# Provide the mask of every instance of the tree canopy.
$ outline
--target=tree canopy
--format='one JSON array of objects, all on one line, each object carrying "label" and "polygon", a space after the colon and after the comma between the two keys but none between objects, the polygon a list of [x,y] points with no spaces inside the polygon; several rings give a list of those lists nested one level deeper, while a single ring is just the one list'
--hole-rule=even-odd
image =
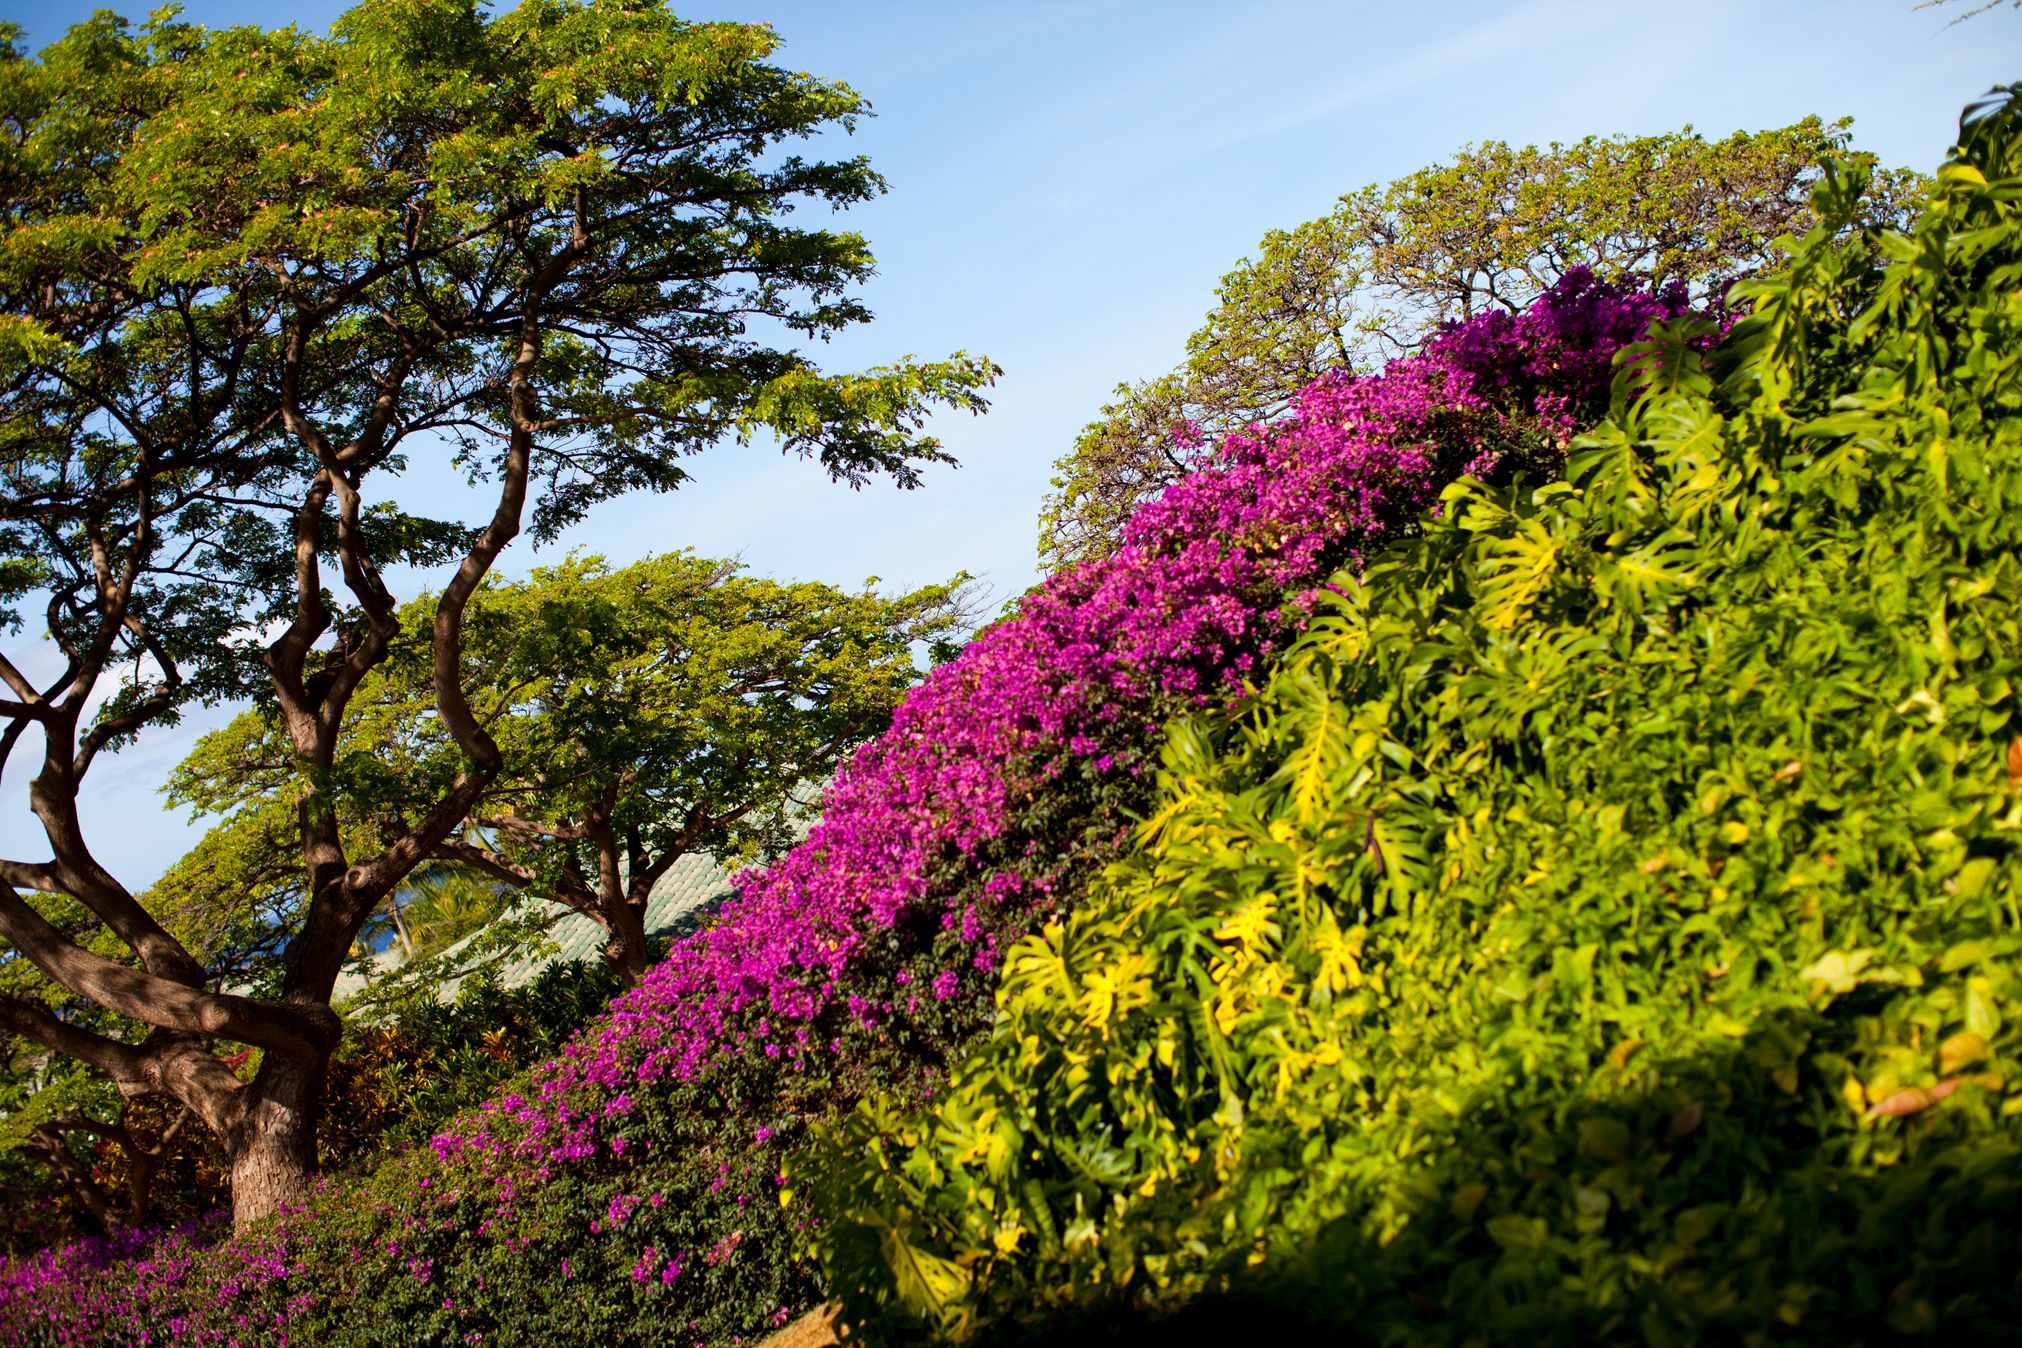
[{"label": "tree canopy", "polygon": [[[0,658],[0,769],[32,728],[44,747],[28,792],[51,856],[0,860],[0,936],[48,979],[44,991],[0,998],[0,1027],[91,1063],[130,1095],[167,1094],[195,1109],[231,1154],[240,1218],[268,1212],[298,1188],[312,1157],[313,1096],[340,1026],[327,1001],[355,934],[407,874],[457,829],[507,763],[461,685],[464,607],[523,526],[546,538],[609,496],[678,486],[683,456],[726,440],[773,439],[854,487],[881,475],[909,487],[947,453],[921,427],[935,406],[979,410],[995,367],[976,357],[825,375],[798,348],[870,319],[850,291],[874,266],[860,235],[787,222],[798,204],[844,208],[883,190],[863,158],[811,161],[785,148],[865,113],[849,87],[766,64],[779,39],[765,26],[684,23],[655,0],[534,0],[498,14],[464,0],[367,0],[320,37],[292,29],[197,29],[165,9],[137,30],[103,11],[32,61],[10,45],[0,74],[0,604],[38,603],[63,667],[47,685]],[[293,822],[305,893],[267,995],[229,994],[203,959],[95,859],[77,816],[77,792],[99,756],[197,700],[256,696],[282,726],[299,784]],[[375,667],[417,642],[458,768],[390,834],[346,835],[332,793],[352,698]],[[495,510],[476,527],[406,514],[396,502],[397,475],[415,455],[442,455],[497,488]],[[456,566],[429,612],[402,611],[380,575],[394,561]],[[104,955],[50,920],[74,900],[119,947]],[[262,1050],[251,1082],[236,1078],[212,1049],[222,1039]],[[83,998],[117,1019],[103,1032],[51,1010],[63,997]]]},{"label": "tree canopy", "polygon": [[[1827,125],[1814,116],[1786,128],[1710,141],[1691,130],[1650,137],[1589,137],[1574,144],[1515,149],[1502,141],[1464,147],[1451,162],[1345,195],[1327,217],[1272,234],[1217,287],[1218,305],[1189,340],[1181,368],[1155,380],[1123,385],[1062,459],[1040,523],[1040,552],[1054,570],[1115,550],[1123,521],[1142,503],[1185,474],[1221,436],[1285,413],[1297,392],[1329,369],[1368,374],[1391,357],[1413,350],[1443,324],[1493,307],[1514,313],[1579,267],[1608,282],[1660,289],[1676,284],[1698,299],[1729,281],[1766,272],[1783,256],[1778,239],[1803,236],[1816,222],[1808,196],[1823,158],[1846,150],[1851,119]],[[1921,176],[1907,170],[1872,171],[1860,223],[1903,225]]]},{"label": "tree canopy", "polygon": [[[460,679],[476,716],[499,744],[508,765],[488,783],[459,828],[435,843],[430,858],[590,916],[609,933],[608,960],[623,979],[635,982],[651,959],[642,922],[652,886],[682,856],[705,851],[730,866],[782,849],[845,753],[885,728],[892,709],[918,676],[912,649],[959,637],[968,624],[965,577],[892,597],[744,575],[740,564],[675,552],[615,569],[596,556],[536,569],[527,581],[482,584],[466,610]],[[435,714],[429,646],[401,642],[353,696],[341,753],[328,775],[342,830],[403,832],[460,771],[461,750]],[[172,801],[227,816],[213,838],[266,837],[259,821],[290,814],[301,784],[283,727],[271,712],[252,711],[204,738],[170,778]],[[200,884],[256,893],[263,875],[300,868],[271,844],[205,868]],[[436,600],[426,595],[403,608],[403,628],[419,630]]]}]

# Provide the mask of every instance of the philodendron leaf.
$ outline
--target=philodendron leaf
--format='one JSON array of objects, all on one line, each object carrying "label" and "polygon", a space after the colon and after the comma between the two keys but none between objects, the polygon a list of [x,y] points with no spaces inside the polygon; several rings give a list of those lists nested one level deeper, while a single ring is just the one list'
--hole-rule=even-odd
[{"label": "philodendron leaf", "polygon": [[907,1305],[930,1322],[947,1325],[960,1317],[959,1304],[968,1291],[971,1275],[965,1268],[913,1245],[900,1230],[886,1228],[880,1235],[881,1250],[895,1279],[898,1292]]},{"label": "philodendron leaf", "polygon": [[1518,1253],[1534,1253],[1542,1250],[1548,1238],[1549,1228],[1543,1220],[1512,1212],[1490,1220],[1485,1227],[1491,1238],[1505,1250]]},{"label": "philodendron leaf", "polygon": [[1967,1030],[1987,1041],[1993,1040],[1999,1033],[2002,1022],[1991,980],[1983,976],[1974,976],[1967,980],[1964,1009]]}]

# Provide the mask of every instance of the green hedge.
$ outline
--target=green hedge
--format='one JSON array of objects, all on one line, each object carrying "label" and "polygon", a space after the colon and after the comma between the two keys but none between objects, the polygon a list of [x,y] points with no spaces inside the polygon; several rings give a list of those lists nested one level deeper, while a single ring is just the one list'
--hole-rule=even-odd
[{"label": "green hedge", "polygon": [[370,1164],[384,1152],[422,1144],[454,1116],[478,1107],[504,1084],[550,1056],[601,1013],[623,985],[603,961],[552,962],[524,985],[506,988],[493,970],[482,970],[464,979],[453,1001],[444,1003],[433,983],[415,984],[401,1000],[375,1006],[350,1027],[327,1072],[318,1131],[319,1167],[327,1172]]},{"label": "green hedge", "polygon": [[1858,199],[1858,170],[1833,170],[1815,202],[1824,221],[1707,361],[1710,330],[1677,325],[1626,353],[1615,419],[1577,444],[1563,484],[1504,491],[1456,486],[1429,531],[1338,582],[1340,598],[1236,721],[1179,726],[1167,746],[1163,808],[1082,910],[1013,950],[994,1033],[929,1112],[887,1098],[824,1130],[792,1176],[820,1215],[830,1276],[875,1339],[1121,1332],[1144,1317],[1245,1306],[1394,1343],[1864,1342],[1878,1336],[2010,1339],[2022,1321],[2022,423],[2022,91],[2000,91],[1970,114],[1914,233],[1829,242]]}]

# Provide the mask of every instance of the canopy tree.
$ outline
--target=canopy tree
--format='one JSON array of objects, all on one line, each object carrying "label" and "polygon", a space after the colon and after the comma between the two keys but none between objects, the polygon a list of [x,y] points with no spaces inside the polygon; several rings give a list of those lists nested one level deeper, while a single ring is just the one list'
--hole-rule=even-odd
[{"label": "canopy tree", "polygon": [[[1178,369],[1155,380],[1123,385],[1062,459],[1040,522],[1040,554],[1055,569],[1114,551],[1124,519],[1192,467],[1215,438],[1284,413],[1299,390],[1330,368],[1368,372],[1451,321],[1494,307],[1514,314],[1577,267],[1610,282],[1683,286],[1698,299],[1727,282],[1771,270],[1782,256],[1779,238],[1801,237],[1816,223],[1809,197],[1823,160],[1846,150],[1851,118],[1828,125],[1813,116],[1786,128],[1710,142],[1691,130],[1649,137],[1589,137],[1575,144],[1515,149],[1502,142],[1464,147],[1451,162],[1342,196],[1331,214],[1290,231],[1273,231],[1219,284],[1217,306],[1187,342],[1187,358]],[[1871,156],[1857,156],[1871,170],[1861,223],[1881,227],[1904,226],[1922,176],[1908,170],[1872,172]]]},{"label": "canopy tree", "polygon": [[[974,619],[966,576],[893,597],[744,575],[740,564],[682,552],[614,569],[599,557],[577,557],[516,583],[487,582],[473,593],[465,611],[459,681],[474,715],[500,746],[506,766],[489,780],[458,828],[434,842],[428,856],[590,917],[607,933],[606,960],[625,983],[635,983],[652,960],[643,919],[653,885],[683,856],[704,851],[727,863],[753,859],[793,841],[797,816],[849,749],[880,732],[917,674],[913,648],[946,644]],[[342,828],[401,835],[462,773],[463,751],[436,714],[430,644],[401,639],[355,693],[331,777]],[[303,790],[284,725],[271,711],[254,710],[206,737],[170,778],[174,801],[230,816],[214,835],[241,837]],[[420,631],[437,601],[431,595],[402,610],[403,631]],[[251,881],[275,867],[257,848],[231,862]]]},{"label": "canopy tree", "polygon": [[[28,793],[50,855],[0,861],[0,933],[43,988],[0,998],[0,1027],[92,1064],[129,1096],[167,1095],[193,1109],[230,1156],[236,1218],[256,1219],[299,1191],[312,1158],[317,1082],[342,1029],[328,999],[354,935],[408,873],[456,833],[508,763],[463,685],[465,610],[503,548],[526,527],[549,538],[604,498],[683,482],[682,457],[718,442],[773,438],[854,487],[883,475],[908,488],[947,453],[922,428],[934,406],[979,410],[995,367],[975,357],[824,375],[796,347],[870,319],[849,292],[874,266],[860,235],[785,222],[798,203],[844,208],[883,190],[864,159],[808,160],[780,146],[852,124],[866,106],[848,87],[765,64],[778,39],[765,26],[682,22],[655,0],[532,0],[502,14],[463,0],[367,0],[321,36],[248,27],[206,32],[163,10],[138,31],[102,12],[32,61],[10,47],[0,75],[0,598],[17,633],[21,600],[36,602],[56,656],[32,642],[0,662],[0,755],[39,733],[43,749]],[[271,988],[227,993],[217,971],[95,859],[78,816],[78,792],[99,757],[195,701],[255,696],[287,738],[302,892]],[[340,741],[359,687],[399,646],[419,652],[453,765],[397,824],[363,845],[343,827]],[[441,454],[497,491],[491,516],[474,529],[403,512],[394,495],[410,456]],[[381,574],[391,562],[455,565],[425,613],[397,605]],[[74,901],[112,954],[51,920]],[[244,1081],[214,1051],[220,1040],[259,1050]],[[55,1008],[81,998],[115,1021],[99,1030]]]}]

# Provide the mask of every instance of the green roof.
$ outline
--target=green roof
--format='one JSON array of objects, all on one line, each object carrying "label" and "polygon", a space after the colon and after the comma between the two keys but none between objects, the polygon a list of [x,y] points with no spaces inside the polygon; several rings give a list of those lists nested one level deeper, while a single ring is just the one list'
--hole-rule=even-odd
[{"label": "green roof", "polygon": [[[649,895],[645,926],[649,938],[675,940],[695,930],[701,921],[734,891],[730,873],[706,852],[682,856],[656,881]],[[534,899],[525,902],[554,916],[547,933],[559,948],[555,954],[499,961],[497,965],[504,986],[513,987],[530,982],[544,969],[557,962],[600,960],[607,936],[593,919],[546,900]],[[369,980],[394,971],[400,963],[398,946],[390,946],[366,962],[368,973],[351,964],[338,978],[332,1001],[345,1001],[363,991]],[[461,968],[442,981],[439,997],[449,1001],[471,968]],[[473,934],[442,952],[450,960],[479,935]]]}]

